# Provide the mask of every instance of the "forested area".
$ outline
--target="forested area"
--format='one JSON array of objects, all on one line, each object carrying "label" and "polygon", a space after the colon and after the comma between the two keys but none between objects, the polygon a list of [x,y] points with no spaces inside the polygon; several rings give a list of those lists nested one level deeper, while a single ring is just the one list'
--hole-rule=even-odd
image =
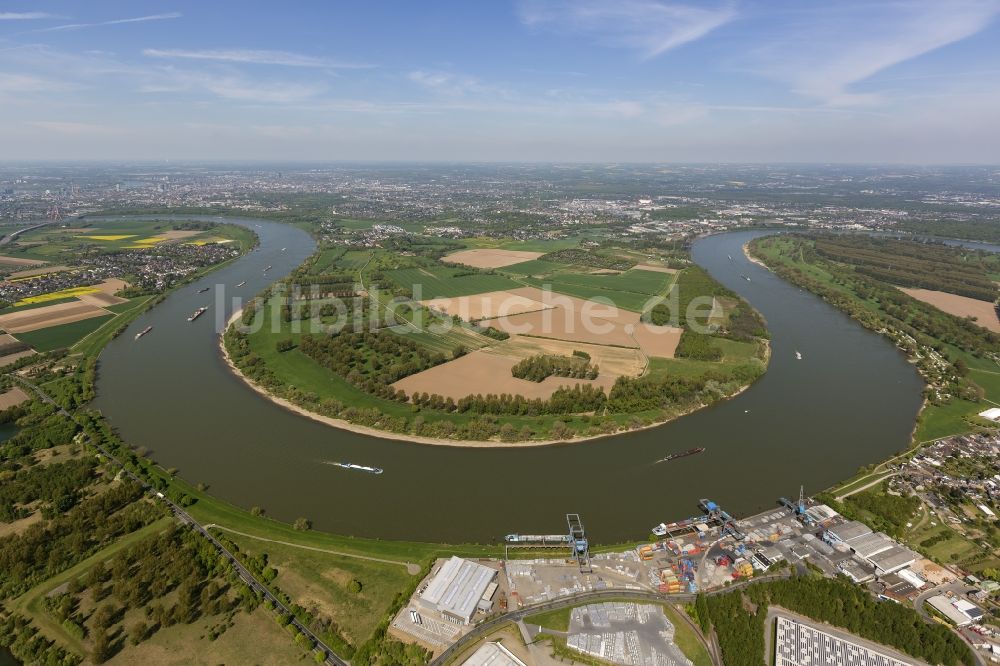
[{"label": "forested area", "polygon": [[[811,249],[811,238],[799,235],[788,235],[781,238],[765,238],[754,241],[754,250],[766,253],[770,257],[769,266],[776,274],[818,295],[856,320],[866,328],[887,335],[915,361],[921,374],[929,385],[924,394],[934,403],[946,403],[954,396],[973,401],[981,400],[982,390],[967,376],[968,370],[964,363],[951,357],[945,345],[952,345],[974,356],[985,357],[1000,355],[1000,336],[968,320],[950,315],[930,305],[912,298],[893,286],[857,272],[854,267],[824,259]],[[928,355],[931,350],[949,362],[942,368]],[[885,251],[890,257],[894,247],[890,243]],[[823,271],[808,270],[812,265]]]},{"label": "forested area", "polygon": [[[997,300],[998,290],[988,272],[998,270],[997,258],[985,253],[937,244],[876,237],[865,235],[857,236],[838,235],[817,237],[812,244],[816,255],[825,259],[851,265],[860,274],[898,286],[922,288],[947,292],[991,302]],[[810,261],[810,251],[803,247],[803,260]]]},{"label": "forested area", "polygon": [[97,462],[92,458],[77,458],[61,462],[38,466],[23,467],[12,473],[0,474],[0,522],[11,522],[28,516],[31,512],[25,506],[36,501],[43,503],[40,509],[46,518],[69,511],[79,500],[81,489],[88,485],[94,475]]},{"label": "forested area", "polygon": [[862,588],[841,579],[833,579],[811,575],[756,583],[738,591],[705,597],[695,605],[702,627],[709,625],[715,629],[725,666],[760,666],[766,659],[764,652],[765,619],[770,605],[778,606],[820,622],[831,624],[866,639],[889,646],[928,663],[949,666],[972,666],[976,663],[972,652],[960,637],[943,625],[927,622],[911,607],[878,600]]},{"label": "forested area", "polygon": [[617,413],[633,413],[652,409],[681,408],[697,405],[706,405],[731,395],[763,374],[765,369],[763,363],[751,362],[729,368],[721,368],[716,371],[709,371],[696,378],[672,376],[619,377],[612,388],[608,400],[608,410]]},{"label": "forested area", "polygon": [[401,336],[383,335],[371,332],[355,333],[345,331],[337,334],[326,336],[312,335],[302,336],[299,345],[300,350],[322,366],[341,376],[354,386],[376,396],[389,399],[401,399],[399,391],[390,385],[403,378],[448,361],[443,354],[430,352],[424,347]]},{"label": "forested area", "polygon": [[922,504],[917,496],[902,496],[885,493],[883,488],[877,487],[848,496],[843,502],[839,502],[832,496],[824,495],[823,500],[836,510],[849,518],[859,520],[877,530],[897,538],[902,536],[908,523],[914,520],[915,513]]},{"label": "forested area", "polygon": [[684,329],[681,336],[675,352],[675,357],[707,361],[718,361],[722,359],[723,355],[721,348],[713,344],[711,336],[695,332],[689,329]]},{"label": "forested area", "polygon": [[578,379],[596,379],[599,372],[598,366],[591,364],[588,359],[577,356],[560,356],[540,354],[523,359],[512,367],[511,372],[514,377],[540,383],[546,378],[553,375]]},{"label": "forested area", "polygon": [[[103,663],[125,647],[126,639],[132,646],[143,642],[162,629],[177,624],[190,624],[204,617],[228,614],[230,620],[234,613],[255,608],[259,599],[234,575],[227,562],[219,558],[211,543],[187,528],[173,524],[163,532],[146,538],[118,554],[108,563],[98,562],[84,574],[70,580],[63,592],[47,596],[44,601],[46,610],[68,633],[89,644],[91,660],[95,663]],[[212,629],[213,638],[226,631],[230,624],[224,620]],[[142,613],[130,612],[145,609]]]},{"label": "forested area", "polygon": [[1000,220],[994,219],[970,220],[940,219],[928,220],[927,219],[902,219],[894,225],[894,229],[918,235],[996,243],[1000,242]]}]

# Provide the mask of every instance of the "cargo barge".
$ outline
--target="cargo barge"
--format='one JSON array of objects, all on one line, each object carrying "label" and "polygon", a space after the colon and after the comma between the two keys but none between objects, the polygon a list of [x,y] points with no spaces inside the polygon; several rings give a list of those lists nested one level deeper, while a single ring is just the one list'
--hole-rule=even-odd
[{"label": "cargo barge", "polygon": [[200,307],[191,314],[187,319],[189,322],[193,322],[195,320],[207,311],[208,307]]},{"label": "cargo barge", "polygon": [[153,330],[153,326],[148,326],[134,336],[134,340],[138,340],[147,334]]},{"label": "cargo barge", "polygon": [[655,464],[666,462],[680,458],[701,453],[705,451],[705,447],[697,447],[688,450],[671,454],[655,462]]}]

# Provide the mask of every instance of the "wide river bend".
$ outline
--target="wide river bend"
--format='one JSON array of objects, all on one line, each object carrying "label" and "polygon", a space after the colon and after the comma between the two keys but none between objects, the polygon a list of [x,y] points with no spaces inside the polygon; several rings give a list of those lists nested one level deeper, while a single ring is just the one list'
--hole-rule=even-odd
[{"label": "wide river bend", "polygon": [[[316,245],[309,235],[294,226],[260,220],[225,218],[253,229],[261,238],[259,249],[175,293],[136,321],[100,355],[97,406],[131,445],[143,446],[166,468],[176,467],[188,482],[209,484],[211,493],[243,507],[262,505],[270,516],[288,521],[307,516],[317,529],[347,535],[440,542],[491,542],[508,533],[558,533],[565,529],[565,512],[580,513],[592,541],[606,543],[643,537],[654,524],[695,514],[698,498],[711,498],[738,516],[773,506],[778,496],[816,492],[852,474],[860,466],[879,461],[907,446],[921,399],[922,381],[900,351],[811,294],[786,282],[743,257],[742,244],[766,232],[737,232],[701,238],[692,249],[695,261],[728,287],[741,294],[765,316],[772,334],[772,358],[767,374],[741,395],[657,428],[574,444],[517,449],[479,449],[423,445],[362,435],[336,429],[288,411],[255,393],[228,370],[219,353],[216,336],[234,306],[231,296],[249,297],[288,273],[310,255]],[[382,476],[346,471],[323,462],[342,460],[383,467]],[[670,452],[704,445],[706,453],[657,465],[652,463]],[[185,320],[196,307],[212,304],[208,314],[192,324]],[[151,324],[154,330],[136,343],[134,333]]]}]

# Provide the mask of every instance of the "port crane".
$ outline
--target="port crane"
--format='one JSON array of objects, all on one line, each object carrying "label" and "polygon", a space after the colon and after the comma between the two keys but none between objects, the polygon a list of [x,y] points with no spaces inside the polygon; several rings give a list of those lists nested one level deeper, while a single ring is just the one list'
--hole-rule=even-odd
[{"label": "port crane", "polygon": [[588,541],[585,534],[583,523],[578,514],[567,514],[566,516],[569,532],[571,551],[573,555],[577,560],[581,573],[592,573],[592,568],[590,560],[589,547]]}]

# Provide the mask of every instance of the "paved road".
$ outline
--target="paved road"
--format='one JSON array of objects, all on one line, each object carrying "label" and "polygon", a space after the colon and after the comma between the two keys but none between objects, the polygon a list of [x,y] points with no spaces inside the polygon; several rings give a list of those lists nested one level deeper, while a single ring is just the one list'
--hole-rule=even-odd
[{"label": "paved road", "polygon": [[[167,505],[177,519],[206,538],[231,564],[245,584],[292,618],[291,623],[303,634],[314,641],[316,646],[314,652],[325,651],[326,657],[325,663],[331,666],[350,666],[347,662],[336,656],[332,649],[294,616],[289,609],[249,572],[229,550],[181,507],[153,488],[123,465],[117,458],[96,442],[90,439],[89,444],[121,469],[123,473],[138,484],[155,499]],[[71,419],[72,415],[58,404],[39,387],[12,372],[11,377],[37,394],[43,401],[56,407],[60,413]]]}]

